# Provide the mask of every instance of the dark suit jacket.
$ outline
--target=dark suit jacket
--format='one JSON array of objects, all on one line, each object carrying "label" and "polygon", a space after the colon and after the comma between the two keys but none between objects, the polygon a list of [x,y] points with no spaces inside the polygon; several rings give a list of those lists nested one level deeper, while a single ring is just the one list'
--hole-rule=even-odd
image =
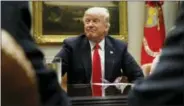
[{"label": "dark suit jacket", "polygon": [[56,74],[52,71],[47,70],[43,63],[44,56],[43,56],[42,52],[38,49],[36,44],[34,42],[30,34],[31,20],[30,14],[28,8],[28,2],[20,1],[2,1],[1,4],[2,4],[1,11],[1,20],[2,24],[1,28],[5,30],[10,33],[10,34],[17,42],[23,49],[27,57],[31,62],[34,68],[38,79],[40,96],[41,96],[41,101],[43,105],[60,106],[67,106],[69,105],[69,101],[66,94],[60,87],[57,80]]},{"label": "dark suit jacket", "polygon": [[[90,83],[92,70],[91,55],[91,51],[89,42],[85,35],[82,35],[64,40],[63,47],[60,52],[55,56],[57,57],[61,57],[62,59],[62,65],[63,75],[66,71],[67,72],[68,78],[68,83]],[[105,79],[111,82],[112,82],[118,77],[122,75],[128,76],[127,77],[130,82],[134,81],[139,78],[143,77],[143,74],[141,69],[132,56],[128,53],[127,49],[127,45],[123,42],[115,39],[109,36],[106,36],[105,39]],[[123,73],[119,70],[123,69]]]},{"label": "dark suit jacket", "polygon": [[176,22],[175,27],[172,31],[169,32],[168,38],[167,38],[163,49],[162,50],[161,56],[158,64],[153,72],[149,77],[144,80],[140,81],[137,82],[132,90],[129,95],[129,105],[132,106],[163,106],[168,105],[173,106],[177,106],[179,105],[184,106],[184,4],[182,4],[181,10]]}]

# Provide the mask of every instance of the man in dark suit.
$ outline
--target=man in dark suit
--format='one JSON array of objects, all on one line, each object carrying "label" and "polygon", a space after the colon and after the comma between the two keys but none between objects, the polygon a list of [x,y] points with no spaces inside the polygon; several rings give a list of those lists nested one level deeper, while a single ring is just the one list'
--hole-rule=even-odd
[{"label": "man in dark suit", "polygon": [[144,80],[140,81],[137,81],[135,85],[129,95],[129,102],[128,102],[130,106],[163,106],[167,105],[172,106],[184,106],[184,3],[182,3],[181,9],[176,21],[175,26],[169,33],[168,38],[167,38],[163,49],[162,50],[160,58],[158,63],[153,72],[149,77]]},{"label": "man in dark suit", "polygon": [[[76,37],[71,38],[64,40],[63,45],[61,51],[55,56],[57,57],[61,57],[62,59],[62,70],[63,76],[67,71],[68,79],[68,83],[71,84],[89,83],[93,83],[93,74],[94,76],[96,71],[100,76],[100,80],[108,82],[114,82],[118,77],[125,76],[127,77],[129,82],[132,82],[138,79],[143,77],[143,74],[141,69],[134,59],[131,55],[127,50],[127,44],[122,41],[116,39],[108,35],[109,27],[110,29],[109,17],[109,13],[107,9],[105,8],[97,7],[93,7],[86,10],[86,11],[83,18],[84,28],[85,34],[80,35]],[[96,66],[96,65],[95,61],[96,62],[101,64]],[[96,48],[97,46],[98,50],[96,51],[95,47]],[[96,59],[96,54],[97,52],[97,58],[99,59]],[[95,66],[97,67],[99,68],[95,68]],[[100,58],[98,58],[99,55]]]},{"label": "man in dark suit", "polygon": [[[43,62],[44,58],[44,56],[37,46],[34,42],[30,34],[31,22],[31,18],[28,6],[28,2],[20,1],[4,1],[0,3],[2,4],[1,11],[1,20],[2,24],[1,29],[2,29],[8,32],[16,41],[22,48],[24,51],[26,56],[31,62],[37,76],[37,78],[41,102],[43,105],[52,106],[67,106],[69,105],[69,101],[66,94],[61,88],[57,80],[56,73],[55,75],[54,71],[48,70],[45,66]],[[17,77],[19,77],[18,74]]]}]

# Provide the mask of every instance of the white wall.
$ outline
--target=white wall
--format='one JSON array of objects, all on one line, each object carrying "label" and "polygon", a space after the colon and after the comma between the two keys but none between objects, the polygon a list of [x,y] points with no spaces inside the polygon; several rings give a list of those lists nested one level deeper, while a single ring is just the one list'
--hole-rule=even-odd
[{"label": "white wall", "polygon": [[164,17],[165,21],[164,19],[166,31],[166,34],[169,30],[174,24],[174,22],[176,18],[178,11],[178,2],[168,1],[166,2],[165,3],[163,6]]},{"label": "white wall", "polygon": [[53,57],[54,56],[61,50],[62,46],[60,45],[55,46],[57,45],[46,45],[48,46],[43,45],[45,46],[40,46],[41,49],[46,57]]},{"label": "white wall", "polygon": [[[140,57],[141,45],[143,34],[144,16],[144,2],[128,2],[128,33],[129,35],[128,40],[128,49],[131,54],[132,54],[136,61],[140,64]],[[166,28],[166,32],[171,28],[174,23],[175,17],[177,13],[177,3],[172,1],[166,1],[168,2],[164,2],[164,6],[163,7],[165,22]],[[49,45],[47,46],[40,46],[41,49],[45,55],[46,56],[55,56],[57,52],[61,49],[61,45],[54,46]]]},{"label": "white wall", "polygon": [[128,50],[133,56],[138,63],[139,63],[140,59],[141,48],[141,44],[144,32],[143,33],[144,22],[145,18],[144,20],[145,12],[144,14],[145,7],[145,3],[143,2],[128,2]]}]

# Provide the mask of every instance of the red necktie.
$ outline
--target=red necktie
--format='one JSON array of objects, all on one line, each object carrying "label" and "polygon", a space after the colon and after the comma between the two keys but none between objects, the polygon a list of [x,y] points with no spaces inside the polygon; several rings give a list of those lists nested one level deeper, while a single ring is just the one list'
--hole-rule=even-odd
[{"label": "red necktie", "polygon": [[[100,47],[97,43],[94,48],[93,58],[92,69],[92,83],[98,83],[102,83],[101,67],[101,60],[99,55],[98,50]],[[102,87],[99,85],[95,85],[93,84],[92,87],[92,95],[95,96],[102,96]]]}]

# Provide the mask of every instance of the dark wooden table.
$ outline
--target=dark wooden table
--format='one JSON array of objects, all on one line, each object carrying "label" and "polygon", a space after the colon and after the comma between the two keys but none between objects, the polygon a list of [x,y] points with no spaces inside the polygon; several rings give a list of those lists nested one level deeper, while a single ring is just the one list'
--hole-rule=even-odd
[{"label": "dark wooden table", "polygon": [[110,87],[105,91],[107,95],[104,97],[92,97],[91,94],[91,85],[89,84],[79,84],[75,85],[71,84],[73,85],[68,85],[68,95],[70,98],[72,102],[72,106],[126,106],[128,105],[127,100],[127,96],[128,92],[130,89],[131,88],[127,88],[124,93],[122,93],[119,91],[114,87]]},{"label": "dark wooden table", "polygon": [[73,106],[128,106],[127,100],[127,96],[108,96],[106,97],[71,97],[72,105]]}]

